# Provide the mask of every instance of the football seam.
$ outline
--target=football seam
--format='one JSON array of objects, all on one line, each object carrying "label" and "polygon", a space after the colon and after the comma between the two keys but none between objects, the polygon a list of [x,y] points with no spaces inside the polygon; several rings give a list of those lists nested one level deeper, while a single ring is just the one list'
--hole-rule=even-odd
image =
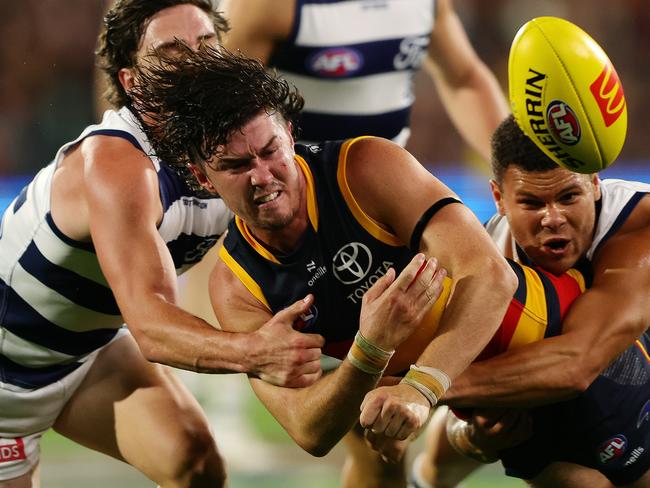
[{"label": "football seam", "polygon": [[585,105],[580,93],[575,88],[575,81],[566,68],[565,64],[559,55],[543,29],[540,25],[536,25],[541,34],[559,63],[563,71],[570,82],[571,89],[575,94],[580,104],[582,113],[583,112],[588,123],[588,127],[592,140],[595,141],[596,148],[598,152],[598,156],[600,160],[598,165],[601,170],[603,168],[604,154],[602,150],[600,142],[594,132],[591,119]]}]

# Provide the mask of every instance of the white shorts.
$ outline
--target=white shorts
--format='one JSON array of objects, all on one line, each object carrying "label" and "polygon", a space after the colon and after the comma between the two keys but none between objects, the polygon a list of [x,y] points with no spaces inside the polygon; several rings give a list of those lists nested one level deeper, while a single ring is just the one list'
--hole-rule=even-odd
[{"label": "white shorts", "polygon": [[99,352],[113,342],[127,334],[128,330],[124,326],[108,344],[90,354],[80,366],[66,376],[55,382],[41,388],[31,390],[0,382],[0,481],[16,478],[28,472],[38,463],[40,450],[39,445],[41,437],[55,422],[64,407],[80,385],[90,370]]}]

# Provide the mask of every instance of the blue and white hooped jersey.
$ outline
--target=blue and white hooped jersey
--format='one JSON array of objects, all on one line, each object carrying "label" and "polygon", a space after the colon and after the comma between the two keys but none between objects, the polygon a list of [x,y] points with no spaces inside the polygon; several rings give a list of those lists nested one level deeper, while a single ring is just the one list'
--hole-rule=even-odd
[{"label": "blue and white hooped jersey", "polygon": [[160,194],[164,212],[159,231],[171,254],[179,274],[201,258],[225,231],[232,215],[220,198],[199,198],[194,196],[181,177],[154,156],[150,145],[132,113],[125,107],[118,112],[107,110],[101,123],[87,127],[78,138],[62,147],[51,164],[42,169],[9,206],[2,217],[0,231],[0,383],[19,388],[37,388],[55,381],[76,368],[88,354],[108,343],[124,323],[114,297],[100,268],[92,243],[72,240],[57,229],[50,212],[50,193],[53,174],[66,153],[87,137],[95,135],[122,137],[149,156],[158,173]]},{"label": "blue and white hooped jersey", "polygon": [[[601,193],[601,204],[598,216],[592,244],[586,254],[587,259],[591,260],[596,250],[618,231],[642,198],[650,192],[650,184],[632,181],[616,179],[605,179],[600,181]],[[509,224],[505,216],[496,214],[489,219],[486,225],[486,229],[497,245],[500,250],[508,255],[512,254],[517,260],[521,260],[524,256],[518,256],[516,246],[510,234]]]},{"label": "blue and white hooped jersey", "polygon": [[298,87],[305,99],[305,107],[299,122],[302,131],[301,140],[308,141],[335,140],[368,134],[392,139],[404,146],[408,138],[410,110],[414,100],[413,77],[427,52],[434,21],[434,0],[296,0],[295,20],[290,38],[276,47],[269,62],[284,78]]}]

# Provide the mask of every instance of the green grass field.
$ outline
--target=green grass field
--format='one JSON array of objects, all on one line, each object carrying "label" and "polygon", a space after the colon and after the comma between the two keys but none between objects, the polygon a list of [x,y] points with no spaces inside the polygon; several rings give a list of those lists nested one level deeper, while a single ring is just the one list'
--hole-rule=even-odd
[{"label": "green grass field", "polygon": [[[220,438],[220,427],[214,427],[217,441],[227,462],[231,488],[335,488],[339,486],[339,474],[344,452],[337,447],[330,455],[320,459],[311,457],[296,447],[284,431],[250,392],[247,388],[243,391],[244,399],[242,412],[250,431],[237,440],[246,450],[247,442],[264,446],[264,450],[251,449],[250,459],[228,459],[235,449],[232,440]],[[154,487],[154,484],[128,465],[81,447],[51,431],[43,437],[41,474],[44,488],[121,488]],[[503,476],[500,465],[496,464],[482,469],[466,481],[462,488],[522,488],[526,485],[521,481]],[[214,412],[215,419],[219,418],[219,412]]]}]

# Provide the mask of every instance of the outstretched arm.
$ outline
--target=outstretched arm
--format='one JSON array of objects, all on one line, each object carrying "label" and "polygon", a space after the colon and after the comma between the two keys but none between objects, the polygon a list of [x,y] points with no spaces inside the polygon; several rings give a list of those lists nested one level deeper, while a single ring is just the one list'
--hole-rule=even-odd
[{"label": "outstretched arm", "polygon": [[[85,161],[83,189],[88,206],[90,231],[99,262],[118,303],[121,312],[143,354],[148,360],[194,371],[214,373],[227,372],[268,373],[278,384],[301,385],[310,380],[296,364],[277,363],[276,355],[296,355],[296,361],[313,362],[312,368],[319,369],[316,363],[322,338],[304,335],[277,335],[260,342],[256,334],[237,334],[217,330],[204,321],[188,313],[176,305],[177,294],[176,273],[171,256],[156,227],[163,215],[158,191],[158,178],[150,160],[128,142],[120,138],[97,136],[85,140],[81,148]],[[281,316],[275,319],[290,325],[297,316],[305,311],[298,306],[289,316]]]},{"label": "outstretched arm", "polygon": [[466,142],[483,157],[486,162],[490,161],[490,145],[491,135],[500,123],[509,114],[509,107],[498,81],[490,70],[477,55],[452,5],[452,0],[436,0],[436,18],[430,44],[428,55],[424,62],[424,69],[431,76],[448,115]]},{"label": "outstretched arm", "polygon": [[647,298],[650,291],[650,228],[642,228],[611,237],[595,257],[593,286],[573,304],[563,322],[563,334],[509,351],[494,358],[471,365],[456,381],[444,401],[454,406],[530,406],[551,403],[572,397],[585,390],[597,376],[601,372],[642,334],[650,323],[650,303]]}]

